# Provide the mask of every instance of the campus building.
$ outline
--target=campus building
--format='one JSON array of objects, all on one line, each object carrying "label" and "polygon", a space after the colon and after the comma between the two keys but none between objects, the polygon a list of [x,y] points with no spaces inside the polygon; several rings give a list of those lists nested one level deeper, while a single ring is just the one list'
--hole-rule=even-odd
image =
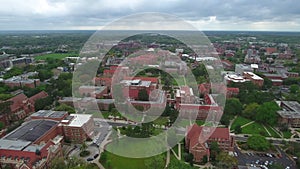
[{"label": "campus building", "polygon": [[186,147],[189,151],[189,153],[192,153],[194,157],[194,161],[197,162],[201,162],[204,156],[207,156],[208,160],[209,159],[210,153],[209,148],[212,142],[216,142],[221,150],[226,152],[231,151],[233,151],[234,145],[234,139],[230,134],[230,132],[228,128],[214,128],[198,126],[197,124],[193,124],[195,125],[189,127],[186,134],[185,141]]},{"label": "campus building", "polygon": [[0,160],[0,164],[1,168],[7,167],[21,169],[37,168],[36,169],[48,168],[54,158],[62,156],[62,143],[63,137],[59,133],[59,122],[51,120],[32,120],[27,122],[26,122],[18,128],[10,133],[0,140],[0,153],[1,155]]},{"label": "campus building", "polygon": [[36,76],[37,74],[37,72],[29,72],[29,73],[17,76],[14,76],[8,79],[4,80],[4,84],[5,84],[10,87],[12,88],[15,87],[25,87],[34,88],[40,85],[40,80],[38,79],[29,78],[29,77]]},{"label": "campus building", "polygon": [[296,127],[296,128],[300,127],[300,104],[296,101],[281,101],[280,103],[280,107],[283,109],[278,111],[277,112],[279,116],[279,123],[288,125],[288,126],[292,127]]}]

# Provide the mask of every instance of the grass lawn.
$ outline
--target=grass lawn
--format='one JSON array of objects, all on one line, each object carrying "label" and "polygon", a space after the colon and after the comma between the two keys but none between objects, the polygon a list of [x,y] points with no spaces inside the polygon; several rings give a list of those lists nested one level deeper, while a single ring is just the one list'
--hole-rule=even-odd
[{"label": "grass lawn", "polygon": [[50,53],[52,54],[48,54],[37,56],[36,55],[35,60],[44,60],[48,58],[59,59],[64,59],[65,57],[74,56],[78,56],[78,54],[72,53]]},{"label": "grass lawn", "polygon": [[160,126],[168,124],[169,120],[167,117],[159,117],[152,122],[157,125],[162,125]]},{"label": "grass lawn", "polygon": [[255,122],[251,124],[242,128],[242,133],[245,134],[257,134],[265,136],[269,136],[267,132],[261,124]]},{"label": "grass lawn", "polygon": [[[110,114],[108,111],[101,111],[101,114],[100,112],[96,112],[90,113],[88,113],[93,115],[93,118],[106,118],[107,119]],[[101,115],[102,113],[102,117]]]},{"label": "grass lawn", "polygon": [[204,125],[205,123],[205,121],[200,120],[196,120],[196,124],[200,126]]},{"label": "grass lawn", "polygon": [[279,136],[270,126],[266,125],[265,126],[270,133],[272,137],[279,138],[280,138],[280,134]]},{"label": "grass lawn", "polygon": [[[152,157],[148,158],[128,158],[120,156],[118,156],[109,152],[105,151],[104,154],[105,152],[107,156],[107,160],[105,161],[110,161],[111,168],[114,169],[145,169],[145,160],[149,159]],[[106,168],[108,169],[109,167],[107,162],[102,162],[102,165]]]},{"label": "grass lawn", "polygon": [[290,138],[292,136],[292,132],[291,134],[290,130],[282,132],[285,139],[286,138]]},{"label": "grass lawn", "polygon": [[244,118],[245,117],[238,116],[234,121],[231,127],[231,130],[234,130],[236,126],[240,125],[241,126],[242,126],[252,121],[252,120]]}]

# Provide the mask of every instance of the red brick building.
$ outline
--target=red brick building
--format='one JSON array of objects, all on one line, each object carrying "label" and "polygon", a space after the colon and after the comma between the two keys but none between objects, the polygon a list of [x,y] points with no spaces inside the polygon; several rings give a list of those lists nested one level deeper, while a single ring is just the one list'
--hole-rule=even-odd
[{"label": "red brick building", "polygon": [[210,144],[213,142],[217,142],[219,146],[220,149],[227,152],[229,151],[233,151],[234,143],[234,138],[231,136],[228,128],[214,128],[198,126],[199,125],[194,124],[194,125],[189,127],[185,138],[185,145],[189,152],[193,154],[195,162],[201,162],[204,156],[208,156],[208,160],[210,155],[209,148]]},{"label": "red brick building", "polygon": [[35,111],[34,105],[36,100],[47,97],[49,95],[45,92],[43,91],[29,98],[25,95],[22,93],[15,96],[6,101],[11,103],[10,108],[10,112],[5,114],[0,117],[0,121],[1,121],[6,125],[7,125],[12,121],[17,121],[25,118],[33,112]]},{"label": "red brick building", "polygon": [[155,78],[136,77],[132,78],[130,79],[132,80],[126,80],[127,79],[126,77],[124,81],[123,79],[120,83],[122,86],[123,96],[124,96],[131,99],[138,100],[138,93],[142,90],[146,90],[148,95],[150,94],[150,92],[158,88],[158,80],[159,79]]},{"label": "red brick building", "polygon": [[62,156],[62,149],[61,145],[63,137],[58,134],[62,132],[58,129],[58,122],[50,120],[31,120],[33,121],[26,122],[21,126],[0,140],[0,152],[1,156],[0,161],[0,167],[8,167],[20,169],[24,169],[35,168],[37,169],[48,168],[53,158]]},{"label": "red brick building", "polygon": [[186,118],[191,118],[191,117],[199,119],[204,120],[207,118],[209,113],[214,113],[214,117],[217,118],[222,115],[222,109],[215,102],[213,97],[209,94],[205,94],[204,97],[204,103],[198,103],[198,102],[194,94],[192,89],[187,86],[181,86],[180,89],[176,90],[176,103],[175,107],[180,113],[181,117]]},{"label": "red brick building", "polygon": [[[114,107],[114,99],[97,99],[90,97],[79,98],[71,97],[62,97],[58,102],[62,104],[65,104],[74,107],[81,109],[80,108],[84,109],[89,108],[89,110],[96,110],[94,111],[103,110],[109,110],[110,105],[111,106]],[[96,101],[96,105],[95,103]]]},{"label": "red brick building", "polygon": [[228,98],[232,98],[230,97],[237,96],[239,93],[239,88],[230,88],[225,86],[227,85],[223,84],[213,84],[207,83],[203,83],[199,85],[198,88],[200,92],[200,94],[205,95],[210,93],[212,87],[210,86],[213,86],[213,92],[219,94],[223,93],[224,94],[225,94],[224,91],[226,91],[226,96]]},{"label": "red brick building", "polygon": [[87,140],[87,139],[91,139],[94,135],[94,122],[92,116],[93,115],[85,114],[72,114],[69,116],[60,122],[61,123],[63,127],[63,131],[65,139],[76,143],[81,143]]},{"label": "red brick building", "polygon": [[99,98],[109,97],[108,96],[108,91],[106,86],[81,86],[80,85],[79,90],[80,95],[88,97]]},{"label": "red brick building", "polygon": [[248,79],[254,84],[260,87],[262,87],[264,83],[264,79],[257,75],[251,72],[244,72],[243,74],[244,78]]}]

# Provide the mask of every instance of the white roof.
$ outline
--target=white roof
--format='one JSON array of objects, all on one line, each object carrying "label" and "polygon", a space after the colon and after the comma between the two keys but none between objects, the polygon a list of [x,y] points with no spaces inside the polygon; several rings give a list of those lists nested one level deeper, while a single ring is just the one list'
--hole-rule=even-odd
[{"label": "white roof", "polygon": [[69,126],[76,127],[80,127],[82,126],[89,121],[92,117],[92,115],[88,114],[73,114],[69,115],[74,117],[68,125]]}]

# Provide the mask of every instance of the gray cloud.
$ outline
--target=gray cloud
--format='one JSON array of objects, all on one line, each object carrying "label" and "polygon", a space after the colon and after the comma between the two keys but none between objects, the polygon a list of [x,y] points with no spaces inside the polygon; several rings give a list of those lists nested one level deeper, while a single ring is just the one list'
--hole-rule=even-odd
[{"label": "gray cloud", "polygon": [[300,30],[300,1],[296,0],[284,0],[280,1],[274,0],[264,0],[266,1],[256,0],[249,1],[243,0],[166,0],[162,1],[136,0],[47,0],[29,0],[25,1],[19,0],[0,0],[1,4],[0,9],[0,29],[4,30],[7,29],[77,29],[88,28],[92,29],[98,26],[102,26],[114,20],[124,16],[141,12],[160,12],[167,13],[178,16],[192,23],[201,29],[228,29],[239,30],[243,29],[268,30]]}]

